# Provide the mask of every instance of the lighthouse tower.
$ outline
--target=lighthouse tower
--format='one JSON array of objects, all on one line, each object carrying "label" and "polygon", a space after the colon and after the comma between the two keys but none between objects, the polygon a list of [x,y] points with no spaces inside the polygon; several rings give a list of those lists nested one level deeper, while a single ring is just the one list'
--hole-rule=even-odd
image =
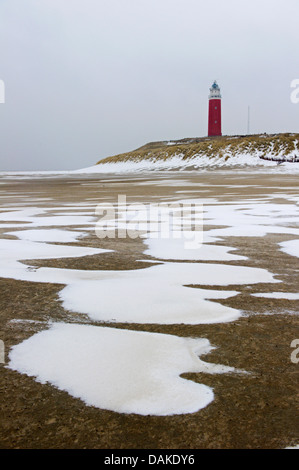
[{"label": "lighthouse tower", "polygon": [[208,136],[222,136],[221,129],[221,99],[220,88],[215,80],[210,89],[209,100],[209,107],[208,130]]}]

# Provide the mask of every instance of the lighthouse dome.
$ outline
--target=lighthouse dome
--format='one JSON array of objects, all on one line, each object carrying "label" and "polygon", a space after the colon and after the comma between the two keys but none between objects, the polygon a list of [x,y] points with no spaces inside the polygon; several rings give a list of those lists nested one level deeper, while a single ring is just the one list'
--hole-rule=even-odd
[{"label": "lighthouse dome", "polygon": [[217,80],[215,80],[210,89],[210,92],[209,99],[221,99],[220,88],[216,81]]}]

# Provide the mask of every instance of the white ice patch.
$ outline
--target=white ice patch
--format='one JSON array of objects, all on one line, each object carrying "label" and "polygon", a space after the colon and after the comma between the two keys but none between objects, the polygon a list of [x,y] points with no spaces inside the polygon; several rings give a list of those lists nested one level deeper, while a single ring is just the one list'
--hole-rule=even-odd
[{"label": "white ice patch", "polygon": [[222,373],[233,372],[234,368],[204,362],[197,356],[209,353],[213,349],[207,339],[193,339],[161,334],[125,330],[84,325],[64,324],[54,324],[49,330],[38,333],[10,350],[8,368],[37,378],[40,383],[49,383],[92,406],[122,413],[133,413],[143,415],[168,415],[194,413],[206,406],[212,401],[214,396],[211,388],[180,377],[181,373]]},{"label": "white ice patch", "polygon": [[299,300],[299,293],[295,293],[279,292],[275,292],[271,293],[250,294],[256,297],[261,297],[265,298],[293,300]]},{"label": "white ice patch", "polygon": [[[47,243],[75,241],[82,233],[51,228],[52,226],[65,227],[72,225],[84,225],[84,230],[94,229],[95,219],[81,211],[88,207],[84,202],[75,205],[69,203],[67,214],[64,207],[45,209],[31,208],[10,210],[0,213],[0,220],[12,224],[19,221],[31,229],[11,232],[21,240],[0,239],[0,277],[36,282],[62,284],[63,288],[59,294],[64,307],[70,311],[86,314],[95,321],[170,324],[205,324],[233,321],[240,317],[242,312],[213,301],[237,295],[237,291],[213,289],[209,286],[232,286],[279,282],[265,269],[207,263],[164,263],[142,269],[125,271],[82,270],[34,267],[19,260],[79,257],[107,252],[111,250],[55,245]],[[54,324],[51,329],[40,333],[12,348],[9,367],[35,377],[42,383],[48,382],[91,405],[117,412],[162,415],[197,412],[213,400],[213,392],[209,387],[182,379],[179,375],[185,372],[230,372],[231,368],[202,362],[195,354],[207,354],[212,348],[207,340],[182,338],[173,336],[83,325]],[[298,207],[294,204],[267,204],[248,199],[237,204],[232,203],[222,204],[210,199],[194,199],[190,203],[204,203],[205,220],[208,225],[216,225],[215,229],[204,232],[205,242],[214,243],[219,236],[262,236],[268,233],[285,233],[299,235],[298,222]],[[151,238],[152,232],[146,230],[147,253],[159,259],[214,261],[239,260],[245,258],[231,253],[234,248],[205,244],[197,250],[187,250],[181,245],[185,240]],[[281,246],[297,253],[294,243],[285,242]],[[122,217],[120,225],[124,228],[128,227],[129,217]],[[147,222],[139,217],[139,223]],[[193,284],[202,288],[191,288]]]},{"label": "white ice patch", "polygon": [[297,240],[293,240],[282,242],[279,244],[281,248],[282,251],[292,256],[297,257],[299,258],[299,239]]},{"label": "white ice patch", "polygon": [[66,227],[79,225],[89,225],[94,224],[95,218],[94,216],[84,215],[77,215],[76,212],[71,215],[53,215],[51,211],[53,209],[43,209],[34,207],[32,208],[17,209],[3,212],[0,213],[0,221],[7,223],[3,224],[0,224],[0,227],[6,228],[9,227],[8,223],[12,226],[16,225],[15,222],[18,222],[17,227],[26,227],[30,228],[37,227],[49,227],[62,226]]},{"label": "white ice patch", "polygon": [[246,259],[245,257],[229,253],[234,250],[234,248],[223,246],[209,245],[204,243],[196,248],[190,249],[187,248],[187,243],[194,239],[196,241],[196,234],[194,231],[189,233],[193,234],[193,238],[189,236],[186,239],[186,233],[183,231],[180,238],[176,238],[172,235],[169,239],[164,239],[160,238],[156,239],[150,237],[144,240],[144,242],[148,247],[144,252],[144,254],[152,256],[156,258],[167,260],[182,260],[221,261],[242,260]]},{"label": "white ice patch", "polygon": [[7,235],[12,235],[17,237],[22,240],[32,241],[37,242],[50,242],[67,243],[76,242],[79,238],[84,236],[84,232],[72,232],[74,231],[56,229],[52,228],[53,229],[49,229],[23,230],[4,233]]},{"label": "white ice patch", "polygon": [[236,295],[237,291],[224,291],[197,289],[185,286],[195,284],[208,286],[213,285],[226,286],[230,285],[251,284],[262,282],[276,282],[268,271],[262,269],[218,264],[176,263],[167,263],[142,269],[125,271],[99,270],[94,271],[36,267],[24,264],[20,260],[80,257],[107,252],[111,250],[71,246],[54,245],[23,240],[14,240],[0,239],[0,253],[1,259],[0,276],[25,281],[63,284],[67,286],[59,294],[65,308],[69,310],[88,315],[95,320],[146,323],[187,323],[191,324],[233,321],[241,315],[239,311],[208,300],[206,299],[221,299]]},{"label": "white ice patch", "polygon": [[[221,322],[234,320],[240,316],[240,312],[212,301],[212,299],[224,299],[237,294],[236,291],[211,290],[186,287],[187,285],[220,286],[251,284],[262,282],[276,282],[271,274],[262,269],[214,264],[176,263],[164,263],[158,266],[128,271],[96,271],[49,268],[33,268],[24,264],[19,260],[77,257],[102,253],[110,250],[95,249],[83,247],[56,246],[32,241],[39,239],[51,241],[61,239],[62,233],[77,237],[71,232],[54,229],[51,236],[51,230],[39,230],[11,232],[25,240],[0,240],[0,249],[2,256],[0,276],[35,282],[46,282],[67,285],[59,294],[63,304],[68,310],[86,314],[96,321],[112,321],[146,323],[187,323],[192,324]],[[204,205],[208,222],[217,225],[233,224],[224,230],[220,228],[204,232],[205,241],[216,241],[215,235],[236,235],[242,233],[246,236],[254,234],[261,234],[270,230],[285,231],[299,230],[288,227],[276,227],[265,225],[265,219],[271,223],[278,219],[282,222],[289,222],[290,217],[285,215],[285,206],[289,215],[296,217],[298,212],[295,205],[259,204],[246,203],[233,206]],[[185,238],[151,238],[155,234],[151,232],[146,235],[147,253],[159,259],[214,261],[239,260],[245,258],[231,253],[230,247],[203,244],[197,249],[185,249]],[[47,216],[38,209],[33,208],[1,214],[8,220],[14,220],[16,215],[28,222],[48,225],[49,220],[61,225],[69,221],[69,216]],[[127,227],[129,216],[119,208],[123,227]],[[202,203],[202,199],[186,199],[182,203]],[[147,211],[138,214],[138,221],[143,222],[146,218]],[[166,204],[162,209],[167,213],[169,209]]]},{"label": "white ice patch", "polygon": [[226,322],[238,319],[241,313],[237,310],[206,299],[225,299],[239,293],[235,291],[210,290],[186,287],[188,285],[215,285],[221,286],[251,284],[262,282],[277,282],[268,271],[257,268],[230,266],[219,264],[175,263],[167,263],[143,269],[128,271],[105,271],[105,279],[101,270],[101,281],[97,279],[98,273],[94,271],[94,281],[90,278],[89,282],[72,282],[60,292],[59,296],[65,308],[71,311],[84,313],[90,316],[93,320],[104,321],[169,324],[180,323],[190,324]]},{"label": "white ice patch", "polygon": [[[282,227],[291,224],[297,224],[299,221],[299,207],[295,204],[254,203],[248,204],[248,200],[241,203],[243,204],[225,205],[204,205],[205,217],[205,221],[210,225],[218,225],[229,226],[229,229],[222,229],[222,232],[229,236],[236,236],[242,231],[246,235],[246,231],[249,235],[258,236],[262,236],[266,233],[272,233],[266,231],[274,226],[277,231],[281,228],[290,229],[290,227]],[[235,234],[234,230],[239,228],[239,233]],[[193,204],[197,200],[192,200]],[[296,233],[299,233],[298,228]],[[187,199],[185,203],[189,201]]]},{"label": "white ice patch", "polygon": [[[145,243],[148,247],[145,253],[161,259],[226,261],[247,259],[241,256],[230,253],[233,249],[229,247],[205,245],[225,237],[262,237],[268,234],[284,234],[299,235],[299,208],[297,204],[278,204],[247,199],[237,204],[233,202],[211,204],[209,199],[195,198],[174,201],[160,204],[158,209],[150,204],[144,204],[130,212],[124,207],[119,207],[115,216],[108,220],[104,219],[96,224],[96,232],[99,237],[105,235],[105,231],[126,232],[130,237],[131,233],[145,239]],[[214,226],[218,227],[202,232],[202,206],[204,214],[204,225]],[[103,211],[106,207],[104,203],[98,206]],[[296,241],[290,244],[296,247]],[[189,212],[185,209],[189,207]]]},{"label": "white ice patch", "polygon": [[[73,278],[71,270],[65,270],[57,268],[44,268],[32,267],[20,262],[20,260],[48,259],[65,258],[74,258],[93,255],[111,251],[111,250],[88,248],[90,247],[83,247],[59,245],[55,245],[44,243],[34,242],[26,240],[18,240],[0,239],[0,257],[1,261],[0,268],[0,277],[35,282],[63,283],[65,281]],[[69,277],[66,276],[69,271]]]},{"label": "white ice patch", "polygon": [[[247,200],[241,204],[227,205],[205,205],[204,208],[205,215],[204,216],[205,223],[209,225],[228,226],[224,228],[216,228],[208,231],[207,235],[211,237],[262,237],[268,234],[284,234],[299,235],[299,229],[297,227],[299,223],[299,207],[295,204],[253,203],[249,205]],[[285,242],[281,245],[285,250],[289,249],[294,256],[299,256],[299,248],[295,240],[291,242]]]}]

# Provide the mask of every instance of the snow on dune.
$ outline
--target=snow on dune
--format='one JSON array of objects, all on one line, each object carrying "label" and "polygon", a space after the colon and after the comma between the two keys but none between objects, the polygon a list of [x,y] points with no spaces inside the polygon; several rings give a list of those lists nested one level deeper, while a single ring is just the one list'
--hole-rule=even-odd
[{"label": "snow on dune", "polygon": [[110,162],[100,163],[93,166],[72,171],[72,174],[112,173],[131,173],[157,170],[155,171],[174,170],[188,170],[192,169],[199,170],[218,168],[220,169],[233,168],[249,168],[261,170],[264,169],[268,171],[293,173],[294,172],[299,172],[299,163],[291,163],[285,162],[279,165],[273,161],[260,159],[258,154],[244,153],[240,153],[234,156],[228,154],[221,157],[213,157],[201,155],[187,159],[183,159],[183,154],[178,154],[172,157],[165,159],[154,159],[127,160],[115,162]]},{"label": "snow on dune", "polygon": [[108,174],[139,173],[153,171],[162,171],[175,170],[179,171],[190,170],[196,170],[231,169],[235,170],[238,169],[255,170],[259,172],[290,173],[299,173],[299,163],[284,162],[278,165],[275,161],[260,159],[258,155],[247,153],[240,154],[233,156],[229,155],[229,158],[221,157],[213,157],[201,155],[187,159],[183,159],[183,155],[179,154],[165,159],[153,159],[127,160],[115,162],[107,162],[73,170],[36,172],[38,171],[26,172],[0,172],[0,176],[4,179],[26,179],[42,177],[63,177],[83,174]]}]

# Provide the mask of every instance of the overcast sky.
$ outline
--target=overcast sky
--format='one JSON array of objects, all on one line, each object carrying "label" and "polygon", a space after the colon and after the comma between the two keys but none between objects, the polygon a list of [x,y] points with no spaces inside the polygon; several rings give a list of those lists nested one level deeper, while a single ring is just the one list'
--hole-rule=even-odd
[{"label": "overcast sky", "polygon": [[92,165],[101,158],[132,150],[150,141],[167,140],[207,135],[208,93],[213,80],[217,78],[222,94],[222,133],[231,135],[247,133],[247,112],[250,105],[250,133],[299,132],[299,104],[293,104],[290,99],[290,82],[299,77],[299,0],[293,0],[66,0],[0,0],[0,78],[5,84],[5,103],[0,105],[0,170],[57,170],[83,168]]}]

